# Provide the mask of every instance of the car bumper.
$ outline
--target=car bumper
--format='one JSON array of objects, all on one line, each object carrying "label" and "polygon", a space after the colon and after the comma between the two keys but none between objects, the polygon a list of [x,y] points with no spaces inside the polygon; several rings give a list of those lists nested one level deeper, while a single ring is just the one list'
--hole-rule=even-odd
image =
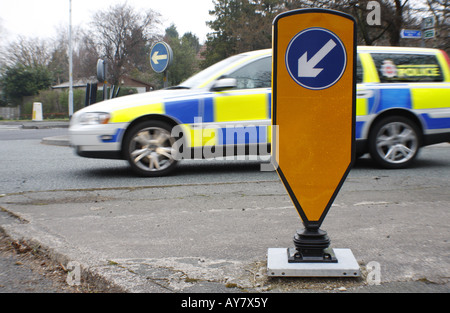
[{"label": "car bumper", "polygon": [[70,144],[75,148],[78,155],[86,157],[109,158],[118,158],[121,154],[121,145],[123,136],[128,125],[127,123],[116,123],[114,124],[88,125],[70,125],[69,132]]}]

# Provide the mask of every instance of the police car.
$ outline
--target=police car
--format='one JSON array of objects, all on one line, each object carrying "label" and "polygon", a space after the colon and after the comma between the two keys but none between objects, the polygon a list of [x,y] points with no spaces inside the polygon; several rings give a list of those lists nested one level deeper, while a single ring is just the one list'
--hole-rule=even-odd
[{"label": "police car", "polygon": [[[69,132],[72,144],[79,156],[97,158],[126,159],[135,173],[146,176],[161,176],[173,171],[178,161],[184,158],[205,158],[239,154],[270,154],[271,130],[271,49],[239,54],[226,59],[200,72],[179,85],[162,90],[112,99],[82,109],[72,116]],[[402,168],[410,165],[422,146],[450,141],[450,79],[449,58],[445,52],[435,49],[380,47],[358,47],[357,66],[356,142],[358,155],[369,153],[378,164],[386,168]]]}]

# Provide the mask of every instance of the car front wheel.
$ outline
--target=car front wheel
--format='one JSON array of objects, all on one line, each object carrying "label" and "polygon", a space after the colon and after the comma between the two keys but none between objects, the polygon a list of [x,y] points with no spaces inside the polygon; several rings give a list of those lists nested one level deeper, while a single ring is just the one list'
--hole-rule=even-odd
[{"label": "car front wheel", "polygon": [[163,176],[168,174],[173,171],[177,164],[176,153],[176,138],[172,136],[171,132],[172,128],[169,124],[159,121],[146,121],[138,124],[131,129],[126,135],[124,143],[124,150],[128,162],[134,172],[142,176]]}]

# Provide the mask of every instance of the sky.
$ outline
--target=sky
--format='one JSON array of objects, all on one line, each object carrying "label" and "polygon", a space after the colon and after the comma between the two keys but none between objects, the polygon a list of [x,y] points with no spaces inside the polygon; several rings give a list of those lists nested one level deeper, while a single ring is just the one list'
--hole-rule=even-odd
[{"label": "sky", "polygon": [[[72,27],[82,26],[90,21],[94,13],[99,10],[105,10],[112,5],[126,2],[137,10],[146,10],[151,9],[160,13],[163,24],[162,32],[173,23],[176,27],[180,36],[187,32],[193,32],[203,44],[206,40],[206,35],[210,30],[205,23],[214,19],[209,13],[214,7],[213,0],[72,0]],[[55,38],[59,27],[69,27],[69,0],[0,0],[0,44],[13,40],[20,35],[33,38],[38,37],[42,39]]]}]

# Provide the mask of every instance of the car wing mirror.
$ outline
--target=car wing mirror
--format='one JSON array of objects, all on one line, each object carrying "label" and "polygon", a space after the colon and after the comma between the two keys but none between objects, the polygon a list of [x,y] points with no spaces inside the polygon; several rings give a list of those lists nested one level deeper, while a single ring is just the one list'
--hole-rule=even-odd
[{"label": "car wing mirror", "polygon": [[232,89],[237,87],[237,80],[234,78],[221,78],[214,82],[214,83],[211,88],[212,91],[223,91],[228,89]]}]

